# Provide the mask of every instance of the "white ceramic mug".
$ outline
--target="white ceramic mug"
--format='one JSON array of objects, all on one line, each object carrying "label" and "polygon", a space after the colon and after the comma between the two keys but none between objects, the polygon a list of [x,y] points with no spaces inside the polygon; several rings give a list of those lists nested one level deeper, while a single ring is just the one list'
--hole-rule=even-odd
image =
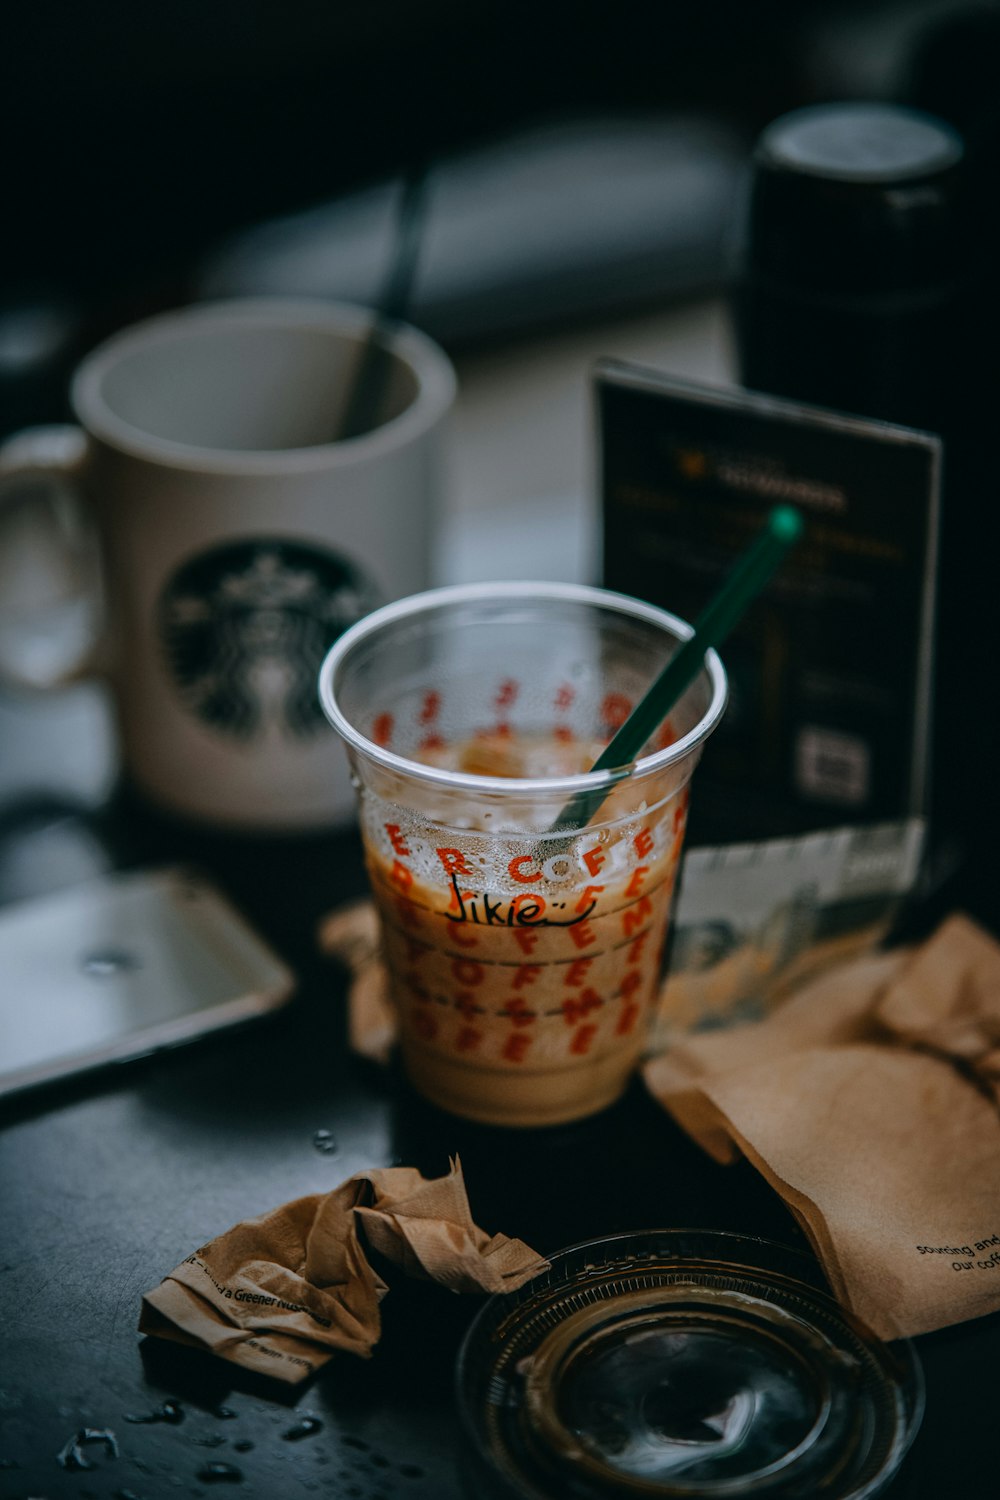
[{"label": "white ceramic mug", "polygon": [[[316,688],[319,665],[336,636],[372,608],[429,585],[435,501],[440,491],[441,428],[455,394],[454,372],[445,354],[418,330],[397,323],[386,341],[390,356],[380,425],[352,439],[333,440],[371,320],[366,310],[314,301],[240,300],[195,306],[151,319],[113,336],[84,360],[71,383],[71,401],[80,426],[21,432],[0,448],[0,506],[26,510],[26,486],[39,485],[47,516],[49,597],[42,606],[31,591],[31,556],[19,561],[8,524],[0,563],[7,599],[0,604],[0,680],[46,689],[96,670],[110,677],[125,764],[139,787],[162,805],[194,818],[235,826],[281,829],[337,824],[354,813],[343,757],[319,707]],[[43,619],[64,618],[95,616],[87,645],[63,660]],[[82,582],[90,534],[96,533],[101,583],[97,622],[91,581]],[[76,496],[93,525],[79,528]]]}]

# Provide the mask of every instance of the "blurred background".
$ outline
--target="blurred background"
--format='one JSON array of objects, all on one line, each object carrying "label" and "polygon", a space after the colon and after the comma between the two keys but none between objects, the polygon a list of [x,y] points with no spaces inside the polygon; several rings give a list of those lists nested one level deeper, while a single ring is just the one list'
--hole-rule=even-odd
[{"label": "blurred background", "polygon": [[[1000,155],[1000,0],[770,0],[750,7],[739,0],[620,0],[608,5],[566,0],[420,0],[215,0],[163,0],[157,5],[39,0],[7,8],[0,51],[0,118],[6,213],[0,244],[0,437],[31,424],[66,420],[68,377],[83,354],[120,326],[181,303],[252,294],[300,295],[371,304],[384,288],[403,174],[428,164],[422,239],[409,316],[452,355],[460,379],[437,542],[439,583],[511,576],[598,581],[600,573],[590,373],[598,356],[625,358],[692,379],[721,383],[737,379],[731,307],[753,142],[766,124],[792,108],[834,100],[878,100],[924,108],[959,129],[965,141],[963,316],[957,354],[940,379],[961,419],[964,446],[950,449],[951,594],[984,598],[984,612],[957,629],[951,707],[968,699],[965,639],[986,626],[990,537],[997,534],[992,433],[1000,307],[995,272],[1000,246],[995,186]],[[91,682],[56,700],[0,699],[0,796],[33,787],[99,803],[115,780],[116,752],[104,689]],[[992,784],[990,741],[966,733],[982,763],[970,784]],[[967,559],[979,559],[980,581],[966,587]],[[961,793],[979,830],[976,796]]]},{"label": "blurred background", "polygon": [[[856,3],[618,0],[613,6],[556,0],[404,3],[400,0],[167,0],[155,5],[36,0],[6,10],[0,82],[6,227],[0,243],[0,430],[62,416],[66,375],[81,353],[112,329],[153,310],[204,296],[275,290],[363,298],[377,265],[384,187],[416,158],[436,164],[426,245],[413,317],[454,351],[608,313],[609,308],[662,306],[725,285],[735,189],[748,148],[763,124],[791,107],[830,99],[877,98],[926,107],[959,127],[985,185],[996,163],[1000,8],[957,0],[860,0]],[[993,242],[991,187],[981,196],[979,233]]]}]

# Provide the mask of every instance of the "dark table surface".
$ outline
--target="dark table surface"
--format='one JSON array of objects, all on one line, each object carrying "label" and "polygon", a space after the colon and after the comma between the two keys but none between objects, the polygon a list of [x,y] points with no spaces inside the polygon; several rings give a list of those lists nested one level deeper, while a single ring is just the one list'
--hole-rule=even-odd
[{"label": "dark table surface", "polygon": [[[505,1132],[451,1120],[415,1098],[393,1070],[382,1071],[350,1055],[345,1040],[344,975],[315,946],[318,918],[365,887],[355,834],[260,840],[199,831],[168,821],[111,779],[100,755],[82,756],[96,723],[78,697],[53,706],[1,710],[5,757],[0,782],[0,903],[58,888],[106,871],[184,861],[210,874],[293,967],[300,981],[291,1005],[265,1021],[7,1102],[0,1119],[0,1320],[0,1500],[213,1494],[212,1464],[247,1496],[331,1495],[367,1500],[458,1500],[452,1373],[456,1350],[479,1301],[396,1278],[383,1306],[383,1337],[370,1362],[341,1355],[307,1386],[288,1392],[204,1354],[137,1335],[140,1296],[196,1247],[234,1223],[305,1193],[325,1191],[362,1168],[406,1163],[438,1176],[460,1155],[475,1219],[487,1230],[521,1236],[542,1253],[615,1230],[697,1225],[754,1232],[797,1246],[802,1236],[780,1201],[747,1164],[722,1169],[706,1158],[636,1086],[617,1107],[580,1124],[537,1132]],[[917,1341],[927,1380],[927,1410],[909,1462],[888,1493],[916,1500],[999,1493],[1000,1316],[945,1330]],[[83,1449],[92,1469],[66,1469],[58,1455],[82,1427],[115,1433],[118,1454],[97,1441]],[[289,1433],[308,1414],[321,1424],[304,1437]]]}]

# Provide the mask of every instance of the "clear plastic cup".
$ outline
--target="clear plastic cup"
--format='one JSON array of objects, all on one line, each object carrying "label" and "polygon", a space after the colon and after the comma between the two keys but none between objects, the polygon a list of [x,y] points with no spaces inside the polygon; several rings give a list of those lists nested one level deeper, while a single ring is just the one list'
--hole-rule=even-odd
[{"label": "clear plastic cup", "polygon": [[389,605],[348,630],[329,653],[319,678],[323,709],[346,742],[357,792],[366,863],[380,917],[404,1064],[413,1085],[435,1104],[465,1117],[502,1125],[533,1126],[577,1119],[608,1106],[622,1093],[644,1047],[684,834],[689,782],[703,745],[724,710],[727,679],[714,651],[634,767],[595,774],[586,770],[692,628],[661,609],[603,590],[569,585],[504,583],[435,590]]}]

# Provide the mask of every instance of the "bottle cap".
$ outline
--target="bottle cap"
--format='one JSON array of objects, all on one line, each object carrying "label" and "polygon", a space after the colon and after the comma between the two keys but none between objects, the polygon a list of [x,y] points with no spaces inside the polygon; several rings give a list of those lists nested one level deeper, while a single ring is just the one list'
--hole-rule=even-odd
[{"label": "bottle cap", "polygon": [[747,253],[750,270],[785,284],[824,293],[912,292],[950,280],[956,274],[957,240],[955,226],[963,151],[961,136],[950,126],[928,114],[892,104],[846,102],[806,107],[780,117],[762,131],[755,151]]}]

